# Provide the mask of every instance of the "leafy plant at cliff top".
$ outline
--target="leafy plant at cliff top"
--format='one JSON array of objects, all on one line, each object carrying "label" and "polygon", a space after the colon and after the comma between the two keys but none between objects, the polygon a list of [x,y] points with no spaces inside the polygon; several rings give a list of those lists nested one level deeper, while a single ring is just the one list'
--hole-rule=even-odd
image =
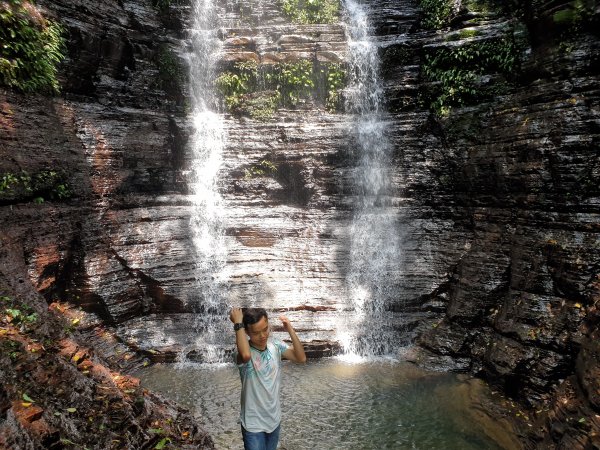
[{"label": "leafy plant at cliff top", "polygon": [[17,173],[6,172],[0,176],[0,201],[10,202],[31,200],[37,203],[41,203],[45,200],[64,200],[71,197],[73,194],[65,172],[57,170],[43,170],[31,175],[25,171]]},{"label": "leafy plant at cliff top", "polygon": [[340,4],[340,0],[279,0],[279,5],[284,13],[292,22],[300,24],[319,24],[334,23],[339,20]]},{"label": "leafy plant at cliff top", "polygon": [[44,18],[32,2],[17,0],[0,1],[0,85],[8,86],[27,93],[39,92],[46,93],[59,93],[59,83],[57,77],[58,65],[64,58],[65,48],[63,35],[64,31],[63,27],[57,22]]},{"label": "leafy plant at cliff top", "polygon": [[455,4],[454,0],[419,0],[420,6],[422,7],[423,13],[422,26],[427,29],[440,29],[447,25],[451,19]]},{"label": "leafy plant at cliff top", "polygon": [[472,43],[468,45],[438,48],[425,55],[425,62],[423,66],[423,72],[426,80],[430,82],[431,90],[426,97],[430,108],[437,114],[442,116],[448,114],[451,107],[463,105],[485,98],[486,92],[478,84],[482,76],[488,74],[500,74],[509,77],[518,63],[520,50],[512,39],[506,38],[501,40]]}]

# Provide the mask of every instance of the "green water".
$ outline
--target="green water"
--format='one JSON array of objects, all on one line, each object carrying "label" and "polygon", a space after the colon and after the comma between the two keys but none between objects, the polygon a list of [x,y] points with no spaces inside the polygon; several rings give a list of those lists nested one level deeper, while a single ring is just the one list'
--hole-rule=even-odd
[{"label": "green water", "polygon": [[[518,448],[518,443],[508,430],[504,429],[485,414],[484,402],[489,400],[489,393],[482,383],[451,374],[430,373],[418,369],[409,364],[385,362],[349,363],[334,359],[324,359],[297,366],[285,361],[282,388],[282,431],[279,449],[285,450],[309,450],[454,449],[458,450],[505,449]],[[218,449],[236,450],[243,449],[238,421],[240,383],[237,368],[232,365],[190,365],[179,367],[172,365],[158,365],[147,368],[138,374],[144,385],[160,392],[191,410],[198,418],[200,424],[212,435]]]}]

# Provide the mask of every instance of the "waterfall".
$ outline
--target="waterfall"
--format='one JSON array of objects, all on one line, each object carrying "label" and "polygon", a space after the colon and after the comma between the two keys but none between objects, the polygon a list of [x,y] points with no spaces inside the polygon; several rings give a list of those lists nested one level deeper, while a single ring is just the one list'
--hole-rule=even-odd
[{"label": "waterfall", "polygon": [[391,318],[385,307],[393,294],[394,272],[398,270],[399,246],[397,215],[392,203],[393,193],[391,171],[391,160],[392,146],[386,136],[385,112],[383,105],[383,90],[379,75],[380,60],[369,22],[366,7],[352,0],[344,0],[347,17],[349,83],[345,92],[347,113],[351,114],[350,131],[351,140],[350,147],[355,163],[351,178],[355,188],[355,205],[349,233],[350,251],[350,262],[346,282],[348,293],[348,308],[350,312],[340,339],[346,353],[365,357],[392,354],[397,344],[396,332],[392,327]]},{"label": "waterfall", "polygon": [[[348,84],[345,91],[351,153],[355,163],[350,175],[354,186],[354,201],[353,216],[348,228],[348,269],[336,292],[336,299],[345,297],[343,310],[332,319],[337,322],[328,326],[318,325],[324,330],[338,329],[337,337],[348,354],[367,356],[387,355],[393,353],[397,344],[397,328],[386,308],[393,295],[399,256],[397,213],[392,204],[393,194],[391,171],[392,146],[386,137],[386,116],[383,105],[383,89],[380,81],[378,51],[367,18],[365,7],[352,0],[344,0],[348,20],[346,36],[348,44]],[[267,287],[257,298],[245,291],[245,284],[232,282],[226,274],[232,269],[225,263],[252,264],[236,258],[241,251],[264,264],[271,258],[290,259],[283,251],[293,251],[306,257],[317,253],[316,249],[299,253],[290,242],[280,239],[265,250],[250,248],[225,238],[225,221],[244,213],[227,211],[217,188],[219,171],[223,163],[225,147],[224,116],[220,113],[213,83],[216,78],[219,59],[223,57],[223,44],[220,38],[217,9],[209,0],[196,0],[193,9],[194,19],[191,31],[190,84],[195,132],[192,137],[193,161],[190,178],[194,208],[191,221],[196,262],[196,277],[197,317],[191,340],[183,352],[205,362],[218,362],[227,360],[223,336],[232,336],[227,318],[227,303],[247,305],[272,303],[275,307],[300,306],[310,302],[292,297],[289,304],[277,302],[282,288],[288,295],[292,290],[289,285],[276,285],[280,280],[270,272],[258,280]],[[281,205],[272,209],[278,214],[288,214],[290,205]],[[266,268],[261,266],[250,272],[255,279]],[[286,226],[300,226],[290,220]],[[231,254],[227,254],[227,241],[231,246]],[[319,238],[315,238],[306,242],[319,243]],[[291,265],[284,270],[295,270],[296,266]],[[299,266],[304,267],[307,263],[300,261]],[[251,266],[242,266],[246,272]],[[231,139],[241,138],[234,134]]]},{"label": "waterfall", "polygon": [[217,111],[217,101],[213,84],[218,60],[221,54],[222,43],[218,36],[218,19],[217,12],[212,0],[195,0],[193,7],[193,23],[191,31],[191,51],[188,56],[190,72],[190,81],[192,116],[194,131],[191,141],[192,159],[190,178],[190,187],[192,192],[193,208],[191,219],[192,239],[195,252],[195,274],[196,278],[197,310],[196,330],[200,341],[195,343],[194,347],[203,349],[205,360],[220,360],[218,347],[213,347],[215,324],[222,321],[223,314],[220,273],[225,265],[226,255],[222,209],[222,200],[217,188],[218,175],[222,162],[222,155],[225,141],[223,118]]}]

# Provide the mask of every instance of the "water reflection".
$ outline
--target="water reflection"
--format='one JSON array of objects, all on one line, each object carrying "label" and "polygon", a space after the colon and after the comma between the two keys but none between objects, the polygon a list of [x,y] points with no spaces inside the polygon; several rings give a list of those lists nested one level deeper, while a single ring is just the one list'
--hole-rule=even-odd
[{"label": "water reflection", "polygon": [[[285,363],[282,393],[283,422],[280,449],[285,450],[325,449],[329,450],[432,449],[507,449],[518,448],[518,443],[508,430],[504,429],[484,413],[481,404],[489,395],[483,383],[454,375],[425,372],[408,364],[381,361],[355,364],[332,359],[308,362],[304,367]],[[153,366],[138,374],[145,385],[163,393],[191,410],[213,437],[218,449],[242,449],[238,420],[240,384],[237,369],[233,364],[216,365],[190,365],[178,368],[168,365]]]}]

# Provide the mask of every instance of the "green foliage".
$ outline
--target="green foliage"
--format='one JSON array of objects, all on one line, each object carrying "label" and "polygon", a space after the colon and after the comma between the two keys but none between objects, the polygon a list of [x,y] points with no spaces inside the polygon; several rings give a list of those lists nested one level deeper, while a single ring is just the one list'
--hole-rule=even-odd
[{"label": "green foliage", "polygon": [[5,173],[0,180],[0,194],[10,189],[12,185],[16,184],[20,181],[19,177],[14,174],[10,173]]},{"label": "green foliage", "polygon": [[473,29],[462,29],[461,31],[460,29],[459,35],[460,39],[468,39],[476,36],[479,34],[477,30]]},{"label": "green foliage", "polygon": [[225,98],[225,102],[228,110],[232,111],[241,106],[243,95],[252,92],[256,90],[258,79],[258,65],[254,62],[241,62],[235,64],[234,71],[228,71],[221,74],[215,81],[215,85],[219,93]]},{"label": "green foliage", "polygon": [[0,1],[0,85],[8,86],[27,93],[37,92],[54,94],[59,92],[59,83],[57,77],[58,65],[64,58],[65,48],[63,35],[65,29],[58,23],[44,18],[31,2],[19,0]]},{"label": "green foliage", "polygon": [[273,163],[267,160],[262,160],[257,164],[250,167],[250,168],[245,170],[245,178],[252,178],[265,176],[269,176],[277,172],[277,166]]},{"label": "green foliage", "polygon": [[171,439],[167,437],[164,437],[158,442],[154,448],[156,450],[160,450],[164,449],[167,444],[171,442]]},{"label": "green foliage", "polygon": [[10,297],[2,296],[0,299],[0,322],[8,323],[19,328],[23,332],[29,331],[32,325],[34,325],[38,320],[38,314],[29,306],[25,304],[21,304]]},{"label": "green foliage", "polygon": [[325,106],[328,111],[333,112],[341,109],[342,105],[342,91],[346,84],[347,80],[347,76],[346,71],[341,64],[330,64],[324,69],[320,69],[325,76],[326,86],[326,95]]},{"label": "green foliage", "polygon": [[567,10],[562,10],[558,11],[553,14],[553,21],[557,23],[571,22],[575,22],[577,20],[577,16],[576,11],[569,9],[565,9]]},{"label": "green foliage", "polygon": [[593,16],[593,3],[587,2],[583,0],[574,0],[564,5],[566,9],[562,9],[555,12],[552,17],[553,21],[558,24],[577,25]]},{"label": "green foliage", "polygon": [[315,69],[311,61],[304,60],[291,63],[258,66],[255,62],[236,63],[232,70],[222,72],[214,82],[217,90],[223,98],[227,110],[235,114],[244,114],[261,121],[269,120],[273,115],[278,107],[294,107],[307,100],[313,98],[323,103],[328,110],[333,111],[341,107],[341,92],[346,82],[346,72],[342,64],[325,64],[319,69]]},{"label": "green foliage", "polygon": [[0,200],[17,200],[30,199],[36,203],[42,203],[46,200],[64,200],[70,198],[73,194],[65,172],[53,170],[43,170],[31,175],[25,171],[18,173],[6,173],[0,176]]},{"label": "green foliage", "polygon": [[423,10],[422,26],[427,29],[440,29],[448,25],[451,18],[454,4],[453,0],[419,0],[421,6]]},{"label": "green foliage", "polygon": [[5,310],[5,311],[8,316],[10,316],[12,323],[21,323],[19,322],[30,323],[37,321],[37,314],[33,313],[34,314],[27,314],[18,309],[9,308]]},{"label": "green foliage", "polygon": [[473,12],[477,12],[479,14],[488,16],[498,14],[503,10],[508,13],[515,10],[515,8],[520,0],[462,0],[461,7]]},{"label": "green foliage", "polygon": [[273,117],[278,106],[281,102],[281,95],[276,91],[264,91],[248,95],[245,104],[245,109],[252,118],[261,121],[267,121]]},{"label": "green foliage", "polygon": [[562,6],[565,8],[554,12],[552,17],[553,21],[557,26],[559,30],[559,51],[563,54],[568,54],[574,49],[577,38],[585,27],[590,24],[594,14],[593,6],[597,2],[586,2],[583,0],[574,0]]},{"label": "green foliage", "polygon": [[300,24],[319,24],[334,23],[339,20],[340,4],[340,0],[279,0],[279,5],[284,13],[292,22]]},{"label": "green foliage", "polygon": [[281,64],[276,66],[274,71],[266,74],[266,78],[267,84],[275,88],[281,95],[281,101],[284,106],[295,106],[299,103],[301,99],[305,99],[311,96],[315,83],[313,77],[313,63],[307,60],[301,60],[297,62]]},{"label": "green foliage", "polygon": [[167,44],[161,44],[158,49],[156,59],[156,63],[158,70],[158,83],[161,89],[176,95],[181,94],[185,81],[185,69],[177,56],[170,48]]},{"label": "green foliage", "polygon": [[0,354],[8,354],[8,355],[12,361],[16,361],[23,351],[23,347],[21,343],[16,341],[8,340],[0,340]]},{"label": "green foliage", "polygon": [[426,80],[432,83],[433,88],[427,99],[430,107],[435,113],[441,116],[447,115],[452,107],[471,103],[477,100],[484,98],[486,93],[479,88],[477,84],[483,74],[501,74],[509,76],[514,69],[518,62],[519,51],[513,40],[507,38],[493,41],[479,42],[461,46],[439,48],[426,55],[423,70]]}]

